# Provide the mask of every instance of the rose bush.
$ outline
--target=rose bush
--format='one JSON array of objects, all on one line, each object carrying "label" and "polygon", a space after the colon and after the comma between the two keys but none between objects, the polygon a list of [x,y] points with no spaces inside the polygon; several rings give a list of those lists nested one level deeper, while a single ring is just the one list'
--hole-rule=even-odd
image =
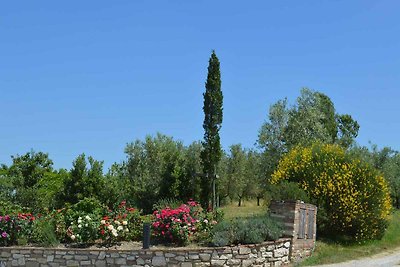
[{"label": "rose bush", "polygon": [[76,222],[71,222],[71,223],[67,230],[67,235],[69,238],[71,242],[78,243],[89,243],[93,242],[98,238],[98,234],[99,222],[91,218],[94,217],[88,214],[87,214],[77,218]]},{"label": "rose bush", "polygon": [[25,243],[29,236],[32,230],[32,224],[36,217],[29,213],[20,213],[16,214],[0,216],[0,245],[14,245],[18,244]]},{"label": "rose bush", "polygon": [[174,210],[168,207],[161,210],[154,211],[155,220],[152,224],[153,234],[156,238],[162,242],[167,242],[182,245],[187,244],[189,241],[199,239],[206,239],[208,235],[211,231],[212,227],[216,222],[213,218],[212,213],[205,213],[199,204],[194,201],[190,201],[186,204],[183,204]]}]

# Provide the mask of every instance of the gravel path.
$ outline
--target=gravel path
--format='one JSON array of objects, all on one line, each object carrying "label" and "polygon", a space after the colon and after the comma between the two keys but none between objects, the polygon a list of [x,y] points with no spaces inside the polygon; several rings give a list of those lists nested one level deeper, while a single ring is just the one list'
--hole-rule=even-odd
[{"label": "gravel path", "polygon": [[318,265],[318,267],[383,267],[400,266],[400,249],[396,249],[396,250],[386,252],[378,254],[375,255],[370,257],[358,259],[359,260],[353,260],[336,264]]}]

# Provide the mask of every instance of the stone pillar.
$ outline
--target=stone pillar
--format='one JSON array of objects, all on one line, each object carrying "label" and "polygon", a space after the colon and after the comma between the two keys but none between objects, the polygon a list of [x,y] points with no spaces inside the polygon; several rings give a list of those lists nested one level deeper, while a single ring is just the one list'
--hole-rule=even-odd
[{"label": "stone pillar", "polygon": [[290,256],[292,261],[298,261],[305,257],[310,256],[315,247],[316,235],[316,221],[317,207],[314,205],[305,203],[298,200],[296,201],[275,201],[271,202],[270,209],[271,216],[274,217],[282,222],[284,227],[284,236],[292,239],[290,251]]}]

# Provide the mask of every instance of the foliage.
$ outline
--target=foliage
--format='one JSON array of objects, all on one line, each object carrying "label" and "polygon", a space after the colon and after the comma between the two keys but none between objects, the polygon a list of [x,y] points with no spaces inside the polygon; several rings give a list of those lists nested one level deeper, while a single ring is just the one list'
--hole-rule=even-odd
[{"label": "foliage", "polygon": [[[53,171],[52,167],[53,163],[47,153],[31,151],[23,155],[12,156],[12,165],[8,167],[2,166],[0,175],[2,187],[6,187],[4,193],[8,195],[15,203],[25,207],[29,207],[33,210],[41,210],[40,199],[41,195],[37,194],[37,189],[38,183],[47,173],[51,173]],[[10,188],[10,183],[12,183],[12,188]]]},{"label": "foliage", "polygon": [[90,197],[99,198],[104,187],[104,182],[102,170],[103,166],[103,162],[95,160],[91,157],[88,157],[88,161],[90,166],[88,169],[87,165],[86,158],[85,154],[81,154],[75,159],[73,163],[73,167],[70,172],[69,176],[64,179],[64,185],[63,183],[64,192],[63,190],[59,196],[60,202],[59,208],[62,204],[67,203],[74,204],[78,202],[86,197]]},{"label": "foliage", "polygon": [[259,243],[268,240],[275,240],[282,236],[282,228],[275,220],[268,216],[262,215],[263,216],[258,216],[243,218],[235,218],[229,221],[224,221],[216,225],[213,230],[213,237],[212,241],[213,245],[218,246],[224,246],[236,244],[244,244]]},{"label": "foliage", "polygon": [[33,222],[32,231],[32,232],[29,239],[34,243],[41,246],[48,247],[56,246],[59,242],[58,238],[56,234],[56,230],[55,221],[49,216],[43,216]]},{"label": "foliage", "polygon": [[153,205],[153,210],[161,210],[166,208],[170,208],[174,209],[179,207],[182,204],[181,201],[178,200],[174,198],[163,198],[159,200]]},{"label": "foliage", "polygon": [[23,213],[27,213],[29,210],[20,206],[20,205],[12,203],[8,201],[0,201],[0,215],[13,214]]},{"label": "foliage", "polygon": [[16,214],[6,215],[0,216],[0,245],[5,246],[10,245],[14,245],[18,244],[21,245],[25,245],[31,233],[33,221],[36,219],[32,214],[28,213],[27,214],[23,213],[18,213],[20,214]]},{"label": "foliage", "polygon": [[[339,234],[347,235],[359,240],[379,238],[383,235],[391,207],[388,185],[383,177],[371,165],[349,155],[338,145],[316,143],[309,147],[297,147],[284,156],[272,178],[273,183],[286,180],[299,183],[300,187],[306,191],[310,197],[312,202],[319,207],[319,213],[322,211],[326,212],[326,218],[319,217],[320,232],[328,232],[332,235]],[[322,228],[325,224],[326,228]]]},{"label": "foliage", "polygon": [[172,138],[158,133],[156,137],[146,136],[145,141],[137,140],[133,143],[128,144],[125,151],[128,155],[128,163],[127,161],[128,174],[131,185],[130,191],[134,198],[134,202],[147,213],[151,213],[153,204],[160,198],[170,198],[179,195],[178,189],[180,185],[181,178],[184,174],[182,162],[182,155],[184,148],[182,143],[174,141]]},{"label": "foliage", "polygon": [[228,155],[223,155],[221,162],[221,164],[224,170],[220,172],[220,179],[218,179],[219,194],[221,199],[237,200],[238,202],[238,206],[241,206],[243,199],[248,198],[256,197],[261,195],[265,185],[264,185],[262,177],[260,174],[260,156],[256,151],[252,150],[243,149],[239,143],[235,145],[230,146],[230,150]]},{"label": "foliage", "polygon": [[265,182],[266,187],[270,181],[271,176],[275,170],[281,157],[292,148],[301,145],[305,146],[311,144],[316,141],[333,144],[338,144],[346,148],[352,146],[358,134],[359,124],[349,114],[340,114],[336,113],[334,105],[328,96],[320,92],[313,91],[307,88],[303,88],[294,106],[289,107],[287,99],[280,100],[271,106],[269,110],[268,119],[260,128],[257,143],[262,153],[261,172]]},{"label": "foliage", "polygon": [[93,242],[97,239],[98,235],[98,231],[100,224],[98,220],[89,214],[85,214],[87,215],[82,215],[82,217],[78,217],[76,221],[72,221],[69,226],[67,230],[67,235],[70,239],[71,242],[83,244],[84,243],[89,243]]},{"label": "foliage", "polygon": [[301,200],[305,202],[309,202],[309,197],[306,192],[306,191],[301,188],[298,183],[294,182],[290,182],[284,181],[282,183],[276,184],[270,185],[270,186],[266,194],[266,198],[272,199],[275,200]]},{"label": "foliage", "polygon": [[400,154],[396,153],[395,155],[386,161],[383,165],[383,172],[388,182],[394,207],[398,209],[400,208]]},{"label": "foliage", "polygon": [[201,158],[203,169],[203,174],[201,181],[201,203],[203,207],[208,207],[211,196],[211,190],[212,180],[215,179],[217,165],[221,158],[221,149],[219,131],[221,127],[223,118],[223,95],[221,89],[221,83],[220,62],[213,50],[209,62],[207,80],[205,85],[206,89],[205,93],[203,94],[204,98],[203,110],[205,116],[203,124],[204,134],[203,149],[201,152]]},{"label": "foliage", "polygon": [[200,205],[194,201],[190,201],[186,204],[183,204],[179,207],[175,209],[167,208],[161,210],[157,210],[154,212],[155,220],[152,224],[153,234],[159,241],[184,245],[196,238],[196,233],[200,233],[197,237],[204,239],[204,236],[211,231],[212,225],[216,224],[216,221],[212,220],[212,215],[210,218],[210,214],[204,213]]},{"label": "foliage", "polygon": [[[118,221],[125,226],[124,230],[124,234],[125,240],[134,240],[138,241],[142,239],[142,233],[144,220],[143,216],[140,215],[140,211],[138,209],[131,207],[126,204],[126,201],[122,201],[114,210],[109,213],[109,216],[115,220],[113,221]],[[125,223],[126,220],[126,225]]]}]

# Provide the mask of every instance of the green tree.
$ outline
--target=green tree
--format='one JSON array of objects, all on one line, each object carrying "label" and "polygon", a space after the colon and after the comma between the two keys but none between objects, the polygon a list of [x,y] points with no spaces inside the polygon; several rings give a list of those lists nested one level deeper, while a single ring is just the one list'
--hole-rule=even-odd
[{"label": "green tree", "polygon": [[270,107],[268,119],[262,126],[259,132],[257,143],[262,153],[261,171],[267,184],[277,166],[279,159],[292,148],[300,145],[307,146],[317,141],[330,144],[338,144],[346,148],[350,147],[353,143],[358,134],[359,124],[349,114],[337,114],[333,103],[328,96],[322,93],[311,90],[307,88],[303,88],[300,95],[297,99],[295,105],[289,108],[286,99],[278,101]]},{"label": "green tree", "polygon": [[246,170],[247,156],[245,151],[240,144],[230,146],[230,154],[228,160],[228,168],[227,172],[228,180],[228,193],[232,199],[238,199],[238,206],[241,206],[243,197],[245,197],[246,181]]},{"label": "green tree", "polygon": [[68,176],[63,183],[64,191],[60,192],[59,199],[59,207],[65,203],[74,204],[85,198],[89,198],[91,197],[99,199],[104,187],[103,166],[103,161],[98,161],[89,156],[88,159],[89,164],[89,168],[88,168],[85,154],[81,154],[74,160],[72,169],[70,171]]},{"label": "green tree", "polygon": [[211,196],[211,192],[213,191],[212,206],[214,208],[216,200],[215,201],[216,192],[215,183],[217,166],[221,158],[221,149],[219,131],[222,125],[223,115],[223,95],[221,89],[221,82],[220,63],[214,51],[213,51],[209,60],[208,72],[206,84],[205,83],[206,90],[204,94],[204,102],[203,109],[205,117],[203,122],[204,134],[203,149],[201,154],[201,158],[204,174],[201,180],[201,203],[204,207],[208,207]]},{"label": "green tree", "polygon": [[13,194],[17,203],[22,206],[32,208],[36,210],[40,209],[39,204],[40,200],[40,196],[37,192],[37,185],[39,181],[49,173],[53,171],[52,167],[53,163],[47,153],[31,151],[23,155],[12,156],[12,165],[7,170],[6,176],[13,184],[14,190]]},{"label": "green tree", "polygon": [[127,165],[128,176],[131,184],[131,193],[134,197],[137,205],[146,212],[151,212],[153,205],[161,198],[179,198],[180,194],[181,182],[184,178],[185,174],[184,160],[184,153],[185,149],[182,143],[174,140],[170,137],[158,133],[156,137],[146,136],[145,141],[137,140],[132,143],[128,144],[125,150],[128,158]]},{"label": "green tree", "polygon": [[130,184],[128,176],[127,167],[126,162],[120,163],[113,163],[104,177],[104,187],[100,196],[99,199],[102,203],[106,204],[110,208],[124,200],[131,206],[135,204],[134,200],[130,193]]},{"label": "green tree", "polygon": [[398,209],[400,208],[400,154],[396,153],[393,157],[390,158],[384,163],[383,168],[384,175],[389,184],[389,186],[394,207]]},{"label": "green tree", "polygon": [[184,170],[185,174],[181,178],[179,186],[179,194],[181,199],[185,201],[191,199],[198,200],[200,197],[200,176],[198,175],[202,173],[202,168],[200,158],[202,148],[202,144],[199,142],[194,142],[185,149],[183,157],[184,157]]}]

